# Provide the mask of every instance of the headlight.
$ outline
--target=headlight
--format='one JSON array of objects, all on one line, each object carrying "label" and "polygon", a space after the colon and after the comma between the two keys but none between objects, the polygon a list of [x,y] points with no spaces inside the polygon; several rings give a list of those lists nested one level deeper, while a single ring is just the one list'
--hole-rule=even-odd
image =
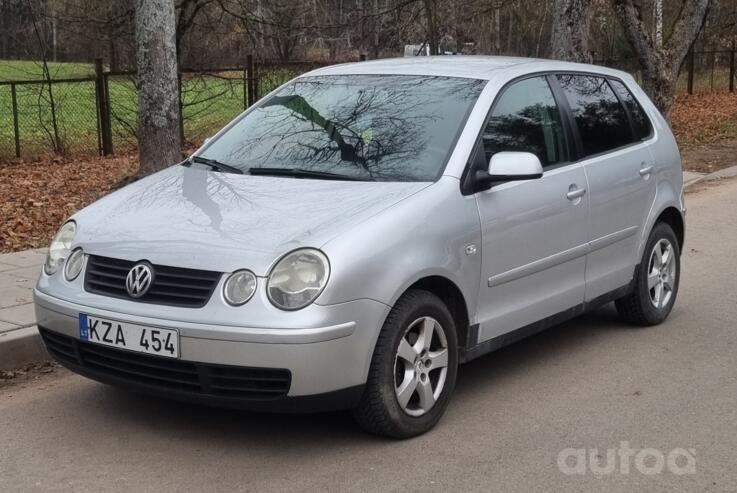
[{"label": "headlight", "polygon": [[245,270],[241,270],[233,273],[229,276],[224,285],[223,292],[224,297],[228,304],[235,306],[241,305],[247,302],[253,295],[255,291],[257,282],[256,277],[251,271]]},{"label": "headlight", "polygon": [[69,255],[72,243],[76,233],[76,223],[73,221],[67,221],[60,229],[52,241],[49,250],[44,266],[44,270],[47,275],[52,275],[57,272]]},{"label": "headlight", "polygon": [[296,310],[307,306],[317,298],[324,288],[328,280],[330,267],[327,257],[320,251],[312,249],[301,249],[290,253],[283,257],[276,265],[270,275],[267,288],[268,296],[271,301],[276,307],[286,310]]},{"label": "headlight", "polygon": [[66,280],[71,282],[77,278],[81,271],[84,261],[84,254],[82,248],[75,248],[69,256],[66,262],[64,269],[64,276]]}]

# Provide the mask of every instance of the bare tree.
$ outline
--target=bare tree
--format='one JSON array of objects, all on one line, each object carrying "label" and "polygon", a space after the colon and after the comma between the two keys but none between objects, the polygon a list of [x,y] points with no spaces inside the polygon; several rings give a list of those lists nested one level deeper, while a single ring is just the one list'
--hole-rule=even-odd
[{"label": "bare tree", "polygon": [[175,9],[173,0],[137,0],[135,17],[136,29],[139,124],[139,154],[140,166],[139,175],[144,176],[170,165],[180,159],[180,113],[178,95],[178,76],[176,42],[176,22]]},{"label": "bare tree", "polygon": [[691,46],[701,29],[711,0],[681,0],[679,10],[671,31],[667,36],[663,36],[662,46],[658,46],[657,36],[643,19],[643,7],[639,1],[631,0],[614,0],[614,4],[627,38],[634,48],[642,68],[643,87],[665,118],[669,120],[676,90],[679,70]]},{"label": "bare tree", "polygon": [[424,5],[426,21],[426,25],[427,41],[431,55],[437,55],[439,52],[439,38],[437,12],[437,0],[424,0]]},{"label": "bare tree", "polygon": [[551,39],[551,58],[586,63],[591,63],[593,59],[589,45],[589,35],[591,22],[593,15],[592,0],[554,0]]}]

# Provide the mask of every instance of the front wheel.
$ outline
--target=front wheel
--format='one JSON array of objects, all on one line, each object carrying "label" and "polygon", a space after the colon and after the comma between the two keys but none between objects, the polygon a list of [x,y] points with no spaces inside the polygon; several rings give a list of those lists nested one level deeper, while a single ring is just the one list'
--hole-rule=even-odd
[{"label": "front wheel", "polygon": [[638,271],[633,292],[615,302],[618,312],[623,319],[634,324],[646,326],[659,324],[667,318],[674,304],[678,291],[680,275],[680,250],[678,241],[671,227],[667,224],[662,222],[655,225],[648,240]]},{"label": "front wheel", "polygon": [[444,303],[435,294],[422,290],[411,290],[400,298],[385,321],[378,339],[371,364],[364,394],[358,406],[353,413],[356,420],[363,429],[372,433],[397,438],[406,438],[422,434],[433,427],[445,411],[456,380],[458,357],[456,329],[452,316]]}]

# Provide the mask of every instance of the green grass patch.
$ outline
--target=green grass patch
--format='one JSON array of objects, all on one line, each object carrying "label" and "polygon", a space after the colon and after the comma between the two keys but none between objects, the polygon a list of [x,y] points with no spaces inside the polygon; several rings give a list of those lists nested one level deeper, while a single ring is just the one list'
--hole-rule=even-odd
[{"label": "green grass patch", "polygon": [[[43,80],[43,64],[39,61],[0,60],[0,81],[23,80]],[[50,75],[52,79],[59,79],[89,77],[94,76],[94,64],[50,62],[48,63]]]}]

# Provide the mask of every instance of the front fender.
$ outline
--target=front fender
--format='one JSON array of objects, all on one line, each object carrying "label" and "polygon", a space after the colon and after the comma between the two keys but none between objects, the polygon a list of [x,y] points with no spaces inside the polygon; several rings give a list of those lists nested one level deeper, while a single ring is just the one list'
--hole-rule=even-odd
[{"label": "front fender", "polygon": [[[364,298],[369,298],[391,306],[409,286],[426,276],[442,276],[455,283],[465,298],[470,320],[474,317],[479,287],[481,259],[479,214],[474,198],[461,196],[459,179],[446,176],[431,186],[358,225],[322,246],[331,263],[331,277],[325,290],[317,301],[321,304],[331,304]],[[467,254],[465,248],[475,244],[475,253]]]}]

